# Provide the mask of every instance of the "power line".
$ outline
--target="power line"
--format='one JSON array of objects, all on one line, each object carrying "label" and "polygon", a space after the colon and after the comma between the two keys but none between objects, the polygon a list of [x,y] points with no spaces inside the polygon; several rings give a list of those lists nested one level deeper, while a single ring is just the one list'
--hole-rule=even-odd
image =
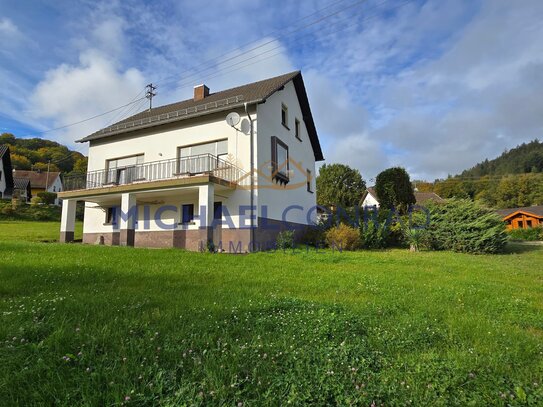
[{"label": "power line", "polygon": [[[228,62],[247,54],[295,33],[320,23],[327,19],[337,15],[362,3],[368,0],[360,0],[331,13],[323,16],[307,24],[290,31],[264,43],[243,52],[238,55],[233,56],[221,62],[222,63]],[[63,129],[89,121],[123,109],[136,103],[147,97],[137,98],[143,92],[141,92],[136,96],[136,99],[126,104],[97,115],[72,123],[62,126],[34,133],[35,134],[44,134],[49,132]],[[237,62],[234,64],[221,68],[221,70],[231,68],[245,62],[272,51],[282,46],[278,46],[264,52]],[[312,16],[332,7],[332,6],[343,2],[345,0],[339,0],[301,19],[304,20]],[[202,72],[207,71],[215,67],[209,67],[192,74],[192,77]],[[264,60],[279,54],[280,53],[261,59]],[[254,64],[253,63],[239,67],[238,69]],[[233,72],[237,69],[221,73],[222,74]],[[221,55],[226,55],[236,51],[234,50]],[[210,78],[218,76],[215,72]],[[410,0],[401,5],[403,6],[413,0]],[[258,40],[247,43],[249,44],[258,42]],[[177,89],[185,85],[184,84],[174,88]],[[215,58],[208,61],[214,61],[219,58]],[[196,66],[201,66],[205,63],[203,63]],[[32,136],[30,135],[24,137]]]}]

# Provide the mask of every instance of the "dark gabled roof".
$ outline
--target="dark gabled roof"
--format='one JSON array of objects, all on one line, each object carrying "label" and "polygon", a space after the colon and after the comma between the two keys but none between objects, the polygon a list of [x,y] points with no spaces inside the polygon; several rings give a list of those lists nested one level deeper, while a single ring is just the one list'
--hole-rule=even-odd
[{"label": "dark gabled roof", "polygon": [[2,160],[3,166],[2,170],[4,171],[6,182],[6,191],[9,195],[9,193],[13,188],[13,171],[11,161],[9,146],[5,145],[0,145],[0,159]]},{"label": "dark gabled roof", "polygon": [[76,142],[87,142],[133,131],[157,126],[227,110],[235,109],[242,106],[246,103],[252,104],[265,102],[271,95],[280,90],[289,82],[293,81],[298,97],[302,112],[316,160],[320,161],[324,159],[312,115],[304,83],[300,71],[296,71],[287,74],[210,94],[202,100],[196,101],[190,99],[146,110],[98,131]]},{"label": "dark gabled roof", "polygon": [[[13,172],[13,176],[19,178],[25,178],[29,179],[31,184],[33,188],[46,189],[53,185],[56,179],[56,178],[60,176],[60,172],[55,172],[51,171],[48,176],[47,171],[37,172],[39,171],[16,170]],[[47,181],[47,187],[45,186]]]},{"label": "dark gabled roof", "polygon": [[27,178],[14,177],[13,179],[14,181],[14,189],[26,190],[31,188],[30,180]]},{"label": "dark gabled roof", "polygon": [[0,158],[4,158],[2,157],[9,151],[9,147],[6,145],[0,145]]},{"label": "dark gabled roof", "polygon": [[505,218],[517,212],[522,212],[534,215],[539,218],[543,218],[543,204],[538,206],[521,207],[515,208],[510,208],[497,210],[496,213],[502,217]]}]

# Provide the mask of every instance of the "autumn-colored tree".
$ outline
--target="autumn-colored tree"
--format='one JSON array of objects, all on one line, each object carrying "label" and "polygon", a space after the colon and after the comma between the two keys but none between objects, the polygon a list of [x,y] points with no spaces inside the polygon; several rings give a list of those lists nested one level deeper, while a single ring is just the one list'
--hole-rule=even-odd
[{"label": "autumn-colored tree", "polygon": [[12,153],[11,156],[11,162],[13,169],[22,170],[30,170],[32,165],[31,161],[26,157],[18,154]]},{"label": "autumn-colored tree", "polygon": [[51,172],[60,172],[60,170],[58,166],[52,163],[47,163],[39,162],[32,165],[32,170],[45,172],[49,170]]}]

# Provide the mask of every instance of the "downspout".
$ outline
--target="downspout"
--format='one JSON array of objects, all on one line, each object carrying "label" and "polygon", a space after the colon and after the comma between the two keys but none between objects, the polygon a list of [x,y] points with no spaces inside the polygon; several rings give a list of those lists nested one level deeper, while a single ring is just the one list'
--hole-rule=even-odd
[{"label": "downspout", "polygon": [[254,237],[255,239],[254,226],[254,219],[255,215],[254,206],[254,171],[254,122],[250,115],[248,111],[248,103],[244,103],[245,112],[250,122],[250,205],[251,209],[250,224],[250,241],[252,245],[251,250],[253,252],[255,244]]}]

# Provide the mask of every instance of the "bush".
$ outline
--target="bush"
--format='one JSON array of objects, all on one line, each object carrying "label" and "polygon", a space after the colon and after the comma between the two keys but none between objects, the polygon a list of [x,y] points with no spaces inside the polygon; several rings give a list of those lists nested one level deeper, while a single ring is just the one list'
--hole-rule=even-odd
[{"label": "bush", "polygon": [[507,236],[504,224],[498,215],[491,210],[469,200],[461,199],[451,199],[444,203],[435,203],[428,206],[430,213],[430,225],[428,231],[429,247],[436,250],[450,250],[458,252],[475,253],[494,253],[501,252],[507,243]]},{"label": "bush", "polygon": [[418,251],[424,247],[428,247],[428,232],[426,229],[418,228],[410,228],[408,227],[404,229],[405,242],[409,245],[410,251]]},{"label": "bush", "polygon": [[286,230],[280,232],[277,237],[276,242],[277,249],[283,250],[290,249],[294,248],[295,244],[294,239],[294,231],[290,230]]},{"label": "bush", "polygon": [[42,191],[44,192],[38,192],[37,195],[40,199],[41,198],[43,203],[50,205],[54,204],[57,197],[57,194],[55,193],[48,192]]},{"label": "bush", "polygon": [[306,245],[317,247],[321,247],[325,243],[325,239],[326,229],[323,225],[316,225],[314,226],[308,226],[305,230],[301,238],[301,242]]},{"label": "bush", "polygon": [[539,226],[531,228],[523,229],[512,229],[508,231],[508,234],[511,239],[518,240],[534,241],[543,240],[543,226]]},{"label": "bush", "polygon": [[359,231],[355,228],[348,226],[344,224],[340,224],[332,228],[326,232],[325,236],[325,240],[328,246],[332,248],[336,248],[340,250],[355,250],[360,248],[360,236]]},{"label": "bush", "polygon": [[44,203],[42,198],[38,196],[35,196],[31,198],[31,205],[35,205],[33,206],[39,205]]}]

